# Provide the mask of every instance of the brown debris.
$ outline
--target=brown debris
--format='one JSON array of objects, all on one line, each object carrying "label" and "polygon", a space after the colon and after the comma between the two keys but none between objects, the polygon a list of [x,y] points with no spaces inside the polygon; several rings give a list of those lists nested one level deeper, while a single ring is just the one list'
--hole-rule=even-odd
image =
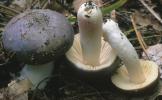
[{"label": "brown debris", "polygon": [[[156,63],[160,68],[160,75],[161,73],[160,78],[162,78],[162,44],[155,44],[157,45],[149,46],[148,50],[147,48],[146,50],[148,57],[149,55],[150,60],[155,61],[153,62],[157,62]],[[144,59],[147,59],[146,55],[143,53],[142,56]]]},{"label": "brown debris", "polygon": [[149,14],[145,14],[139,11],[135,11],[134,16],[137,24],[138,24],[143,27],[150,26],[152,26],[154,30],[155,29],[157,31],[162,31],[162,26],[157,20],[156,21],[154,17],[153,19],[153,16]]}]

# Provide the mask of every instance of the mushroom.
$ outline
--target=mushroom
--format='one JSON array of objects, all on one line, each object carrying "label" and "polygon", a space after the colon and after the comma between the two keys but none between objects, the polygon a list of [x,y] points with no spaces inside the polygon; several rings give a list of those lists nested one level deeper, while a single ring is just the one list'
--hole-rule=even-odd
[{"label": "mushroom", "polygon": [[107,73],[111,72],[115,69],[115,65],[120,61],[118,60],[116,54],[111,47],[102,37],[102,29],[103,19],[102,14],[100,9],[96,4],[91,1],[84,3],[80,6],[80,7],[77,14],[79,29],[80,34],[76,34],[74,40],[73,45],[70,50],[66,53],[66,56],[69,62],[73,64],[78,70],[79,71],[87,73],[94,73],[104,71]]},{"label": "mushroom", "polygon": [[117,23],[110,19],[108,19],[106,23],[103,25],[103,29],[105,36],[112,47],[115,50],[117,54],[121,59],[123,61],[124,65],[119,68],[118,68],[117,72],[112,75],[111,79],[113,84],[120,89],[127,91],[131,91],[136,92],[137,90],[141,90],[146,89],[146,87],[152,86],[152,84],[158,82],[156,81],[158,78],[158,67],[154,62],[146,60],[140,60],[134,48],[127,38],[121,31],[119,28]]},{"label": "mushroom", "polygon": [[74,0],[73,2],[73,6],[76,12],[77,12],[80,6],[84,3],[89,1],[93,1],[94,3],[100,7],[101,7],[103,2],[101,1],[103,0]]},{"label": "mushroom", "polygon": [[25,91],[29,90],[30,88],[34,89],[38,86],[38,87],[39,89],[43,89],[46,85],[46,81],[45,81],[39,85],[39,87],[38,85],[42,80],[50,76],[52,72],[54,65],[54,61],[52,61],[58,58],[58,57],[65,54],[65,53],[71,46],[74,38],[72,26],[71,26],[63,15],[53,11],[49,10],[30,10],[32,11],[27,11],[15,17],[9,22],[5,28],[5,30],[3,33],[3,44],[6,51],[15,53],[17,58],[25,63],[25,65],[20,73],[21,73],[20,77],[18,78],[20,81],[15,80],[10,83],[8,87],[10,91],[12,91],[17,95],[22,93]]}]

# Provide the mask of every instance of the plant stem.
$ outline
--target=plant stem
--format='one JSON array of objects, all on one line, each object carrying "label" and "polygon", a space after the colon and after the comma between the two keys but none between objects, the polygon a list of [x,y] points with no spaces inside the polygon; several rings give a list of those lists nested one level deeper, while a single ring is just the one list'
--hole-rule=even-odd
[{"label": "plant stem", "polygon": [[111,11],[120,7],[124,5],[127,1],[128,0],[118,0],[117,2],[107,7],[102,7],[101,10],[103,14],[104,15],[111,12]]}]

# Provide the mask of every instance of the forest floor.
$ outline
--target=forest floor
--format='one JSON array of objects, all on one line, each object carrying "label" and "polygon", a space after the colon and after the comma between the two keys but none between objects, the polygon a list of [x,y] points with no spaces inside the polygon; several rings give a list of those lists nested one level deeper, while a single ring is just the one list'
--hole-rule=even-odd
[{"label": "forest floor", "polygon": [[[102,8],[106,7],[109,9],[103,14],[105,18],[111,18],[117,21],[120,27],[125,34],[133,45],[138,53],[140,58],[148,59],[155,61],[159,65],[160,73],[162,75],[162,61],[161,56],[159,52],[162,52],[162,46],[157,46],[157,44],[161,44],[162,42],[162,0],[103,0],[102,4],[100,5]],[[156,86],[152,88],[138,94],[125,93],[115,88],[108,77],[97,78],[88,80],[76,75],[76,73],[71,71],[67,69],[67,65],[64,62],[65,57],[63,55],[55,64],[55,69],[54,69],[52,77],[49,77],[49,82],[44,90],[40,90],[36,89],[35,91],[29,91],[28,96],[30,100],[162,100],[162,77],[160,74],[160,78],[158,81]],[[63,14],[68,18],[72,25],[74,29],[75,33],[78,33],[78,28],[76,18],[76,13],[73,9],[72,2],[73,0],[30,0],[24,3],[25,0],[0,0],[0,35],[1,36],[7,23],[15,16],[20,13],[26,10],[33,9],[46,9],[46,8],[50,9],[55,10]],[[0,37],[0,89],[1,87],[0,94],[0,100],[12,100],[7,94],[5,89],[10,81],[20,74],[19,73],[24,64],[16,59],[16,58],[13,54],[7,53],[5,51]],[[153,49],[157,49],[155,51],[158,51],[158,53],[153,51]],[[148,48],[154,46],[152,50]],[[132,23],[136,23],[134,27]],[[64,3],[63,1],[68,1]]]}]

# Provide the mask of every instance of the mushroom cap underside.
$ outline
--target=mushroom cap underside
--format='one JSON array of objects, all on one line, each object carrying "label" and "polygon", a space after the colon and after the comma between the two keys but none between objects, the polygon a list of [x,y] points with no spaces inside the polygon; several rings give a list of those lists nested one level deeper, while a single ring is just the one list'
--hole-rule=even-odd
[{"label": "mushroom cap underside", "polygon": [[[102,37],[101,46],[100,60],[99,58],[100,62],[99,60],[100,65],[95,66],[89,65],[84,64],[82,55],[82,51],[80,41],[80,34],[76,34],[74,40],[73,44],[72,46],[66,54],[66,58],[76,67],[79,69],[83,70],[84,71],[93,72],[102,70],[109,67],[114,63],[117,58],[117,56],[115,52],[111,47],[108,42],[104,41]],[[113,66],[112,66],[112,67],[116,68]]]},{"label": "mushroom cap underside", "polygon": [[16,53],[16,54],[20,60],[28,64],[41,64],[46,63],[50,61],[58,56],[65,54],[65,53],[71,46],[73,42],[74,34],[72,27],[67,20],[63,15],[54,11],[48,10],[31,10],[23,13],[15,17],[9,22],[5,28],[5,30],[3,33],[3,43],[4,47],[7,51]]},{"label": "mushroom cap underside", "polygon": [[158,78],[159,74],[159,73],[157,64],[155,62],[146,60],[147,61],[143,60],[140,60],[141,66],[143,70],[144,74],[146,78],[146,80],[142,83],[134,83],[129,80],[129,78],[127,70],[125,66],[123,65],[116,71],[117,72],[113,74],[111,78],[113,84],[118,88],[124,91],[129,91],[136,92],[141,90],[145,90],[146,86],[148,88],[149,86],[150,88],[152,84],[153,86],[154,81],[155,83]]}]

